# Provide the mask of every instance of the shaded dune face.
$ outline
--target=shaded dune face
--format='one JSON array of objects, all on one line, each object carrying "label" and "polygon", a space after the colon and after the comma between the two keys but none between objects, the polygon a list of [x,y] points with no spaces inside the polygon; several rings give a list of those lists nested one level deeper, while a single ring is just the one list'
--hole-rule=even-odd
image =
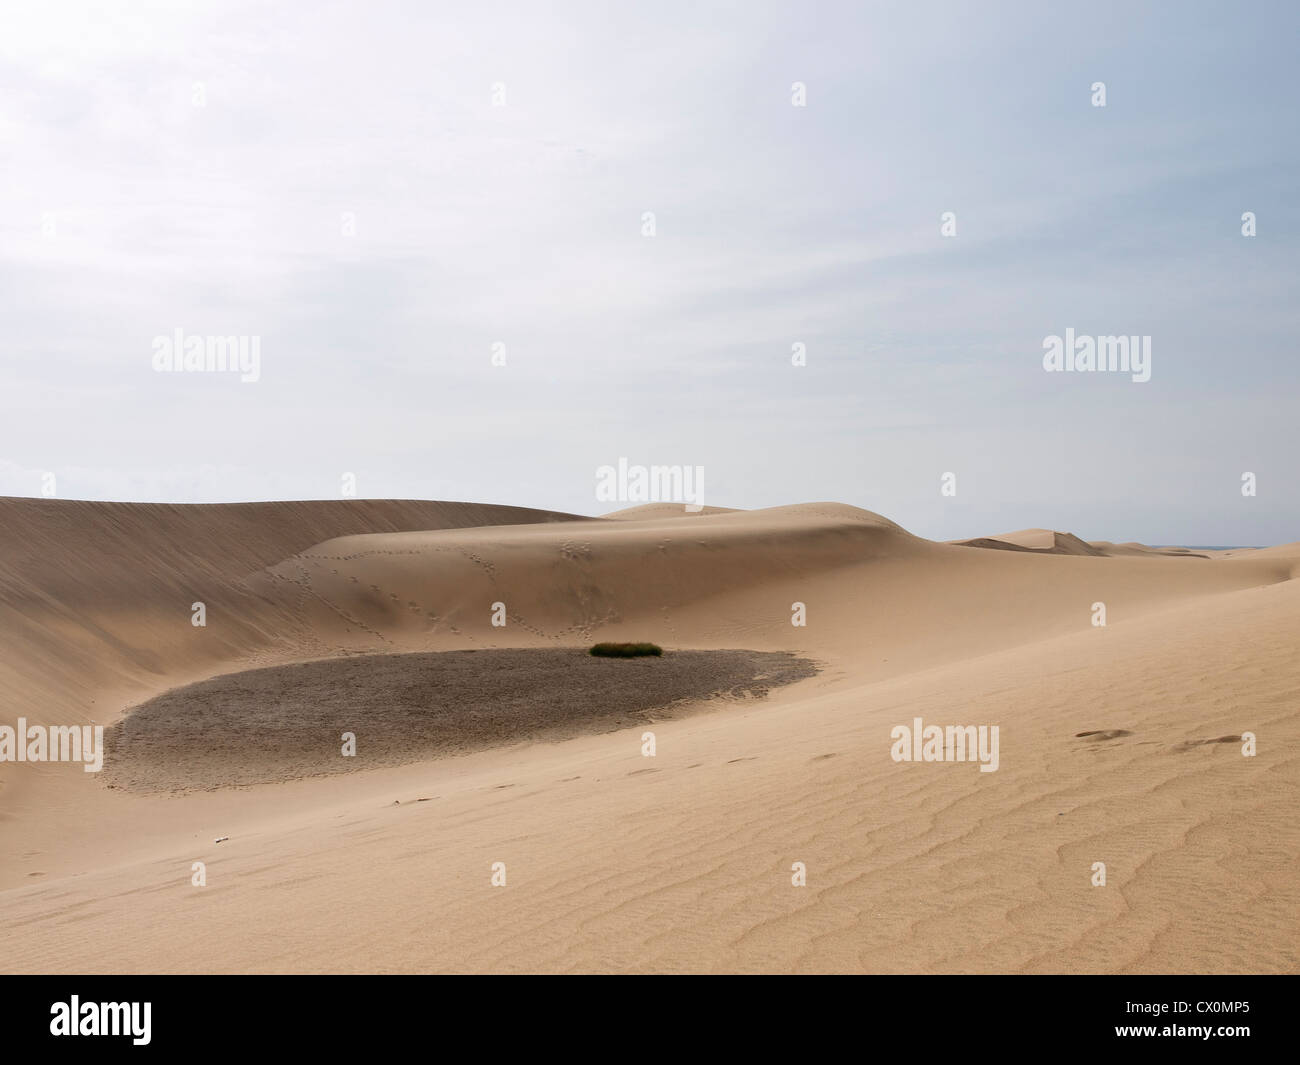
[{"label": "shaded dune face", "polygon": [[[0,718],[86,722],[120,699],[209,672],[282,643],[281,635],[294,627],[294,619],[249,588],[245,579],[319,542],[343,535],[579,520],[575,515],[488,504],[397,500],[331,500],[205,505],[119,503],[46,499],[0,498],[0,627],[6,648],[0,655]],[[193,603],[202,601],[212,621],[203,629],[190,625]],[[297,647],[282,647],[290,655],[299,654]]]},{"label": "shaded dune face", "polygon": [[[543,648],[361,656],[333,659],[227,674],[165,693],[141,705],[107,733],[106,781],[113,786],[147,791],[209,789],[376,768],[529,740],[561,739],[586,731],[608,731],[670,718],[707,700],[762,697],[770,690],[816,674],[809,661],[784,653],[737,651],[679,651],[658,659],[601,659],[578,649]],[[354,754],[344,757],[345,734],[355,739]]]},{"label": "shaded dune face", "polygon": [[88,606],[112,596],[116,605],[142,601],[173,583],[217,577],[235,581],[326,539],[357,533],[369,534],[583,520],[575,515],[488,504],[405,500],[324,500],[230,504],[154,504],[0,498],[0,584],[9,603],[28,593],[33,598],[50,597],[68,606]]}]

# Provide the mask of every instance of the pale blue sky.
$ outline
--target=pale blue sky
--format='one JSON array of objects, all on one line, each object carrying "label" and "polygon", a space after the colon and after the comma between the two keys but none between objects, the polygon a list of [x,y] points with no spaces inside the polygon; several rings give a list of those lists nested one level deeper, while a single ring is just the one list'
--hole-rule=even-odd
[{"label": "pale blue sky", "polygon": [[[359,495],[467,499],[597,513],[595,467],[617,463],[704,465],[707,503],[747,508],[832,498],[878,511],[922,535],[945,539],[1043,525],[1104,539],[1207,544],[1268,543],[1299,539],[1296,199],[1299,8],[1293,4],[934,4],[744,3],[564,4],[131,4],[105,15],[101,5],[49,2],[0,14],[0,494],[39,495],[46,470],[64,497],[193,502],[338,496],[343,472],[356,473]],[[174,330],[261,336],[261,379],[152,372],[152,337]],[[1041,342],[1065,331],[1152,336],[1152,379],[1044,373]],[[944,471],[958,474],[956,499],[938,493]],[[1258,497],[1241,497],[1242,472],[1258,475]],[[1256,212],[1258,236],[1241,236],[1241,212]],[[807,84],[807,107],[790,106],[792,82]],[[956,212],[957,236],[940,236],[942,212]],[[1106,83],[1107,107],[1091,106],[1092,82]],[[807,344],[808,365],[789,365],[795,341]],[[655,212],[657,236],[641,236],[642,212]],[[493,342],[506,344],[507,366],[489,364]],[[355,214],[356,236],[341,235],[342,213]]]}]

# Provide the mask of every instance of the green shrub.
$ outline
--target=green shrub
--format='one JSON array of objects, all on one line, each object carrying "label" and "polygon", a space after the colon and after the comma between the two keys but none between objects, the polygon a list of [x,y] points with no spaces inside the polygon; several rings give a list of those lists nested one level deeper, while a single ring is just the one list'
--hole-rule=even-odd
[{"label": "green shrub", "polygon": [[597,644],[591,647],[589,653],[594,656],[615,657],[661,656],[663,652],[662,648],[655,644],[647,642],[627,643],[620,643],[606,642]]}]

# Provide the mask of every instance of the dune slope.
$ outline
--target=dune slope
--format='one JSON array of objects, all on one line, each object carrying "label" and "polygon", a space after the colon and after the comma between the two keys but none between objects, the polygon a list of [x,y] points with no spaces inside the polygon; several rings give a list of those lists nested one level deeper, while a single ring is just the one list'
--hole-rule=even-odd
[{"label": "dune slope", "polygon": [[[54,720],[116,720],[125,707],[155,693],[231,670],[346,655],[479,648],[579,647],[595,639],[651,639],[669,648],[779,650],[817,660],[822,672],[751,702],[655,724],[657,753],[643,755],[640,727],[326,779],[292,781],[176,799],[130,794],[66,766],[2,767],[0,968],[9,971],[1295,971],[1300,947],[1300,835],[1295,824],[1300,708],[1298,545],[1211,559],[984,550],[920,540],[881,516],[839,504],[813,504],[753,512],[554,521],[467,528],[332,530],[309,544],[292,541],[236,578],[217,536],[191,549],[236,590],[203,630],[189,627],[186,582],[121,601],[110,576],[103,592],[20,567],[25,597],[2,605],[23,638],[7,642],[0,666],[13,684],[4,719],[28,709]],[[998,771],[967,763],[896,763],[891,730],[921,717],[926,723],[999,726]],[[172,531],[139,525],[130,554],[169,558]],[[191,886],[192,862],[206,862],[207,887]],[[1107,886],[1093,887],[1094,862],[1106,863]],[[794,862],[806,866],[807,886],[792,885]],[[505,886],[491,884],[495,862],[509,870]],[[45,669],[22,658],[35,647]]]}]

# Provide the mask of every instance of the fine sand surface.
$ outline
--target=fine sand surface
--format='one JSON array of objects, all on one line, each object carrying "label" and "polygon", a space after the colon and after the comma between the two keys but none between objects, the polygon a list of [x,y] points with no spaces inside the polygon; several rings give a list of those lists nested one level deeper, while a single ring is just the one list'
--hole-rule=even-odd
[{"label": "fine sand surface", "polygon": [[[104,779],[111,786],[143,791],[185,791],[276,782],[303,777],[362,771],[527,741],[564,739],[587,732],[649,725],[711,700],[754,697],[817,672],[812,663],[781,652],[677,651],[666,656],[623,659],[595,657],[580,649],[525,648],[372,655],[327,659],[227,674],[169,691],[134,709],[107,733]],[[346,734],[354,741],[352,754],[343,756]]]},{"label": "fine sand surface", "polygon": [[[352,501],[177,507],[0,499],[0,722],[115,725],[129,708],[162,698],[173,741],[189,728],[183,686],[273,669],[263,720],[293,712],[278,667],[347,670],[376,655],[373,678],[322,693],[323,710],[380,707],[384,672],[406,654],[548,650],[576,660],[596,640],[651,640],[665,646],[665,662],[694,652],[771,652],[817,663],[820,672],[745,699],[708,699],[729,684],[703,684],[667,713],[654,710],[633,712],[628,728],[602,715],[618,703],[585,693],[578,702],[596,711],[578,735],[500,736],[508,745],[304,780],[283,763],[276,782],[182,793],[108,787],[125,766],[98,775],[69,764],[0,764],[0,970],[94,972],[1293,972],[1300,968],[1300,545],[1187,553],[1081,539],[1046,529],[972,546],[927,541],[868,511],[833,503],[684,515],[679,507],[635,508],[604,519],[468,504]],[[915,721],[1000,728],[1000,759],[995,773],[970,762],[894,762],[890,731]],[[545,721],[564,676],[535,670],[532,720]],[[655,754],[643,754],[644,711],[654,718]],[[181,778],[184,755],[151,763]],[[260,717],[254,698],[240,703],[241,722]],[[206,626],[191,625],[194,603],[206,604]],[[1093,886],[1095,863],[1106,863],[1106,886]],[[792,885],[792,866],[806,868],[806,887]],[[1255,736],[1255,756],[1243,756],[1243,735]]]}]

